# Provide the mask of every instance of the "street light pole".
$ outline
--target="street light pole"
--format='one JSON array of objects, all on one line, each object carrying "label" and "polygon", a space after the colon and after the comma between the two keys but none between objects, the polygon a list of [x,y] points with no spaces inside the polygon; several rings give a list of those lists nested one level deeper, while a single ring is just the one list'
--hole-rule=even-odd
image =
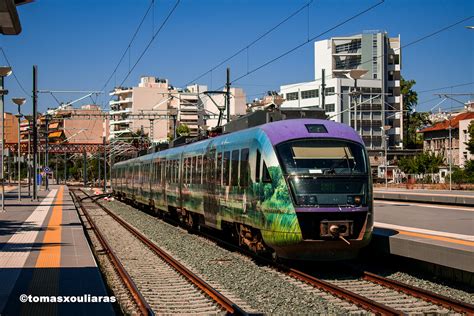
[{"label": "street light pole", "polygon": [[449,131],[449,180],[450,180],[449,184],[449,188],[450,192],[452,189],[452,141],[451,122],[451,114],[449,114],[449,123],[448,127]]},{"label": "street light pole", "polygon": [[5,211],[4,202],[5,198],[4,181],[4,143],[5,139],[4,128],[4,96],[9,93],[4,88],[4,78],[12,73],[11,67],[0,67],[0,92],[1,96],[0,100],[1,112],[2,131],[1,136],[2,134],[1,143],[2,141],[1,152],[1,160],[0,158],[1,171],[0,176],[2,196],[1,201],[1,211]]},{"label": "street light pole", "polygon": [[18,160],[18,171],[17,169],[18,175],[18,200],[21,201],[21,160],[20,162],[21,154],[20,133],[20,127],[22,114],[21,113],[20,107],[26,102],[26,98],[13,98],[12,100],[18,107],[18,114],[17,112],[16,116],[18,119],[18,156],[17,154]]}]

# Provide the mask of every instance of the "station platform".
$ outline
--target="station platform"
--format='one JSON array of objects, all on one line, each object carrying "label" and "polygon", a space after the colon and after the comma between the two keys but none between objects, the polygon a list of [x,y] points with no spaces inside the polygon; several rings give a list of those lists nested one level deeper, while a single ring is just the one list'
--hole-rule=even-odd
[{"label": "station platform", "polygon": [[16,188],[9,190],[5,202],[5,211],[0,213],[0,315],[63,315],[86,315],[95,314],[114,315],[114,310],[102,278],[101,274],[85,236],[81,223],[67,187],[52,185],[49,191],[39,190],[39,201],[33,201],[24,194],[21,201],[18,201]]},{"label": "station platform", "polygon": [[455,205],[466,206],[470,206],[474,207],[474,191],[456,190],[426,190],[418,189],[412,190],[400,188],[389,189],[381,188],[374,188],[374,198],[380,200],[404,201],[415,202]]},{"label": "station platform", "polygon": [[474,282],[474,207],[446,206],[408,202],[388,201],[375,201],[375,226],[372,245],[377,251],[399,256],[418,260],[458,271],[463,274],[463,278],[471,278],[470,282]]}]

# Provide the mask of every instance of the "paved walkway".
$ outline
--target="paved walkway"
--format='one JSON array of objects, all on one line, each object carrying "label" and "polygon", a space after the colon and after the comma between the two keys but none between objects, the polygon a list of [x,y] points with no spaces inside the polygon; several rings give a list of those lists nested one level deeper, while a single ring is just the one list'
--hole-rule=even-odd
[{"label": "paved walkway", "polygon": [[[6,211],[0,213],[0,315],[30,314],[34,315],[53,314],[83,315],[98,314],[114,314],[111,303],[92,303],[94,297],[108,296],[99,270],[88,244],[75,207],[66,186],[53,186],[49,192],[39,191],[40,201],[33,201],[25,196],[18,202],[16,191],[10,191],[5,202]],[[30,297],[26,303],[19,302],[23,294]],[[36,299],[51,301],[41,303],[33,301]],[[67,298],[78,302],[74,303],[64,302]]]}]

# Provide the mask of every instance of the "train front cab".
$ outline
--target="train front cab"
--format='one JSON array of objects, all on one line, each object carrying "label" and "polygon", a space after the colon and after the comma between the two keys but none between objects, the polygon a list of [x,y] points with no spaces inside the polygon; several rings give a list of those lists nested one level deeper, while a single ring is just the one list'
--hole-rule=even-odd
[{"label": "train front cab", "polygon": [[275,153],[282,171],[282,177],[286,183],[299,230],[292,229],[287,232],[296,240],[300,238],[300,242],[290,243],[267,241],[271,234],[267,234],[266,242],[275,250],[279,257],[300,260],[337,260],[348,259],[356,257],[360,249],[370,242],[373,224],[373,214],[372,187],[369,162],[367,152],[361,144],[348,140],[329,138],[311,138],[286,141],[275,146]]}]

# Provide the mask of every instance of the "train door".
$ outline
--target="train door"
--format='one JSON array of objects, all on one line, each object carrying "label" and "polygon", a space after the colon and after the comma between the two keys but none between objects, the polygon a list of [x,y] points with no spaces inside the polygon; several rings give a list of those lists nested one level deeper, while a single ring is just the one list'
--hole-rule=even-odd
[{"label": "train door", "polygon": [[207,151],[204,157],[204,186],[205,190],[204,197],[204,204],[205,224],[211,227],[217,228],[217,213],[219,209],[218,196],[216,181],[216,149],[212,148]]}]

